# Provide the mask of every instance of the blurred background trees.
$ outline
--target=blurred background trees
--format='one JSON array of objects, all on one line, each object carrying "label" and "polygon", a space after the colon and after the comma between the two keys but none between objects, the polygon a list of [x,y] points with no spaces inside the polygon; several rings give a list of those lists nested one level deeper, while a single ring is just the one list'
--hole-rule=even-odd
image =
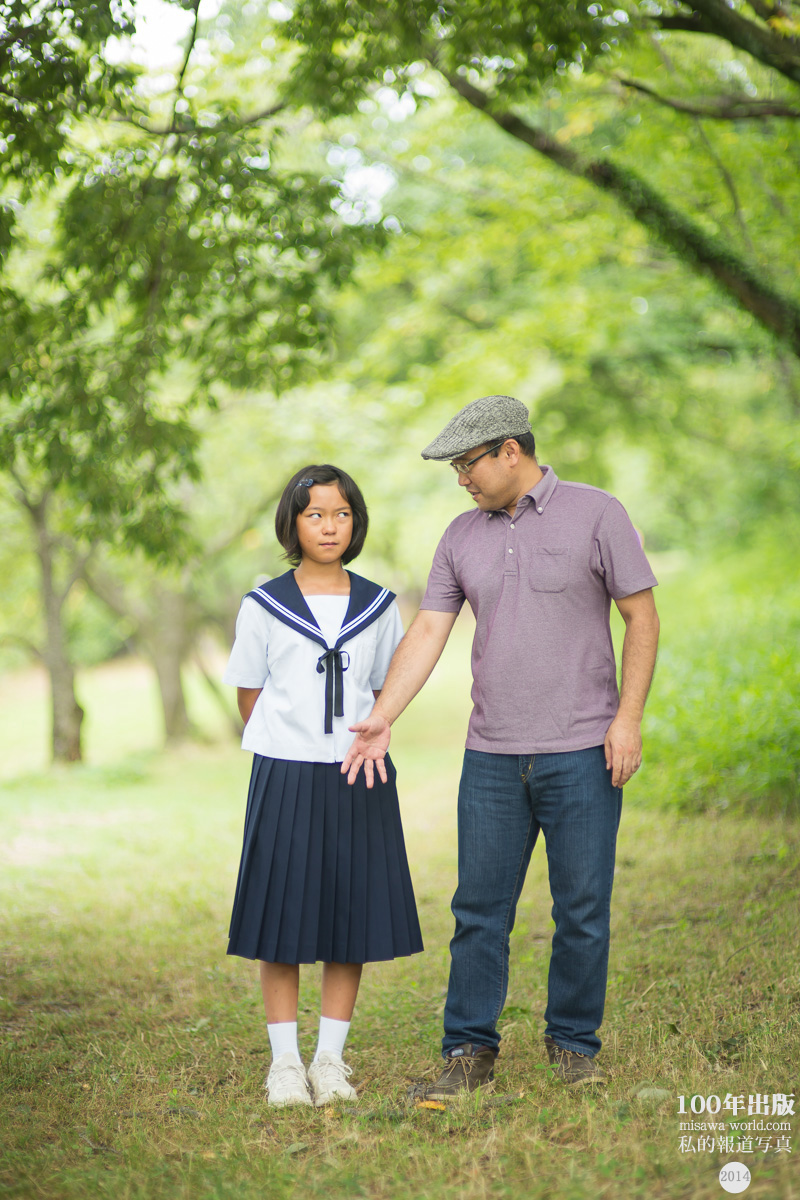
[{"label": "blurred background trees", "polygon": [[[229,640],[239,598],[257,576],[282,571],[270,525],[283,480],[302,464],[333,459],[359,478],[371,507],[372,531],[360,568],[415,600],[443,525],[463,506],[454,484],[418,451],[463,402],[494,391],[516,394],[529,405],[541,457],[563,475],[614,489],[628,507],[662,573],[683,568],[697,621],[728,612],[718,657],[757,641],[759,576],[771,592],[773,640],[794,636],[797,601],[780,600],[797,546],[800,380],[799,5],[792,3],[447,4],[410,0],[380,6],[330,1],[102,5],[0,4],[7,30],[0,47],[4,139],[0,372],[3,562],[9,585],[0,601],[6,666],[39,652],[55,681],[54,757],[77,758],[80,723],[70,670],[136,648],[157,668],[167,738],[193,733],[181,670],[199,657],[210,687],[219,672],[213,648]],[[781,761],[781,794],[796,793],[797,729],[776,719],[766,671],[756,686],[749,669],[725,678],[732,697],[692,761],[706,795],[723,786],[709,739],[730,738],[733,762],[747,754],[744,690],[755,688],[764,752]],[[666,755],[675,731],[688,732],[671,687],[699,648],[673,646],[660,722]],[[696,576],[724,552],[750,565],[722,603]],[[183,21],[172,47],[131,51],[130,34],[169,14]],[[789,667],[780,655],[773,667],[787,696]],[[713,567],[708,578],[725,591],[731,570]],[[736,735],[724,732],[723,712],[736,712]]]}]

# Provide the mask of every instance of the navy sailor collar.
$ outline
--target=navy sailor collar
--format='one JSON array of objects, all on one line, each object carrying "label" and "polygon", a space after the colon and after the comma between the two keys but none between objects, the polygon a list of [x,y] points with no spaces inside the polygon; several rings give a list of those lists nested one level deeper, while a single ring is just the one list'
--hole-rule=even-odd
[{"label": "navy sailor collar", "polygon": [[295,580],[294,571],[290,570],[246,593],[275,617],[302,635],[316,642],[325,649],[337,649],[371,624],[388,609],[395,598],[394,593],[352,572],[348,572],[351,584],[349,601],[344,621],[334,647],[329,647]]}]

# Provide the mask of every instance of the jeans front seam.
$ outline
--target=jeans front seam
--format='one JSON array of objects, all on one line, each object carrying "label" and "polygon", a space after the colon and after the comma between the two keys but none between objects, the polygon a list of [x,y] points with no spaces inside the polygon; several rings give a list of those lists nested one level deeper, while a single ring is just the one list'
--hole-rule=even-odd
[{"label": "jeans front seam", "polygon": [[500,1017],[503,999],[504,981],[507,986],[508,970],[508,963],[505,950],[506,942],[509,936],[508,926],[512,907],[524,861],[532,824],[534,818],[531,810],[525,837],[523,844],[511,895],[509,899],[503,930],[501,946],[501,969],[493,1024],[495,1027]]},{"label": "jeans front seam", "polygon": [[523,783],[527,784],[529,778],[532,771],[533,765],[535,761],[536,755],[532,755],[529,760],[527,768],[523,774],[521,773],[520,777]]}]

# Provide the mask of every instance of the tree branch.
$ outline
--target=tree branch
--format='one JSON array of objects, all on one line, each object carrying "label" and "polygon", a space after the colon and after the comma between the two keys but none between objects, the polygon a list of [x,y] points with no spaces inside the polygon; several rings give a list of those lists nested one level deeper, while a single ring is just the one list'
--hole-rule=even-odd
[{"label": "tree branch", "polygon": [[176,83],[175,98],[170,126],[174,127],[177,111],[177,105],[182,96],[183,83],[191,56],[193,52],[197,36],[199,24],[199,12],[200,0],[193,0],[194,19],[190,36],[183,63]]},{"label": "tree branch", "polygon": [[696,271],[712,276],[725,292],[775,336],[788,344],[796,356],[800,357],[800,304],[763,281],[747,262],[713,235],[706,233],[689,217],[675,209],[663,196],[633,172],[604,159],[587,160],[540,129],[529,125],[514,113],[494,108],[489,97],[460,76],[445,74],[447,79],[457,92],[473,106],[486,114],[501,128],[574,176],[584,179],[612,196],[638,221]]},{"label": "tree branch", "polygon": [[145,605],[137,605],[135,600],[126,595],[124,588],[110,575],[95,567],[91,572],[84,569],[83,578],[90,591],[118,616],[132,619],[140,628],[148,618],[148,613]]},{"label": "tree branch", "polygon": [[25,636],[10,632],[2,632],[0,635],[0,642],[19,645],[27,651],[41,663],[45,663],[45,658],[43,653],[40,648]]},{"label": "tree branch", "polygon": [[241,737],[241,724],[232,711],[226,694],[206,667],[199,650],[195,647],[194,660],[205,682],[223,714],[230,729],[237,740]]},{"label": "tree branch", "polygon": [[711,34],[720,37],[796,83],[800,83],[800,48],[796,39],[786,37],[761,24],[742,15],[741,11],[729,6],[725,0],[691,0],[693,11],[691,16],[655,17],[654,24],[659,28]]},{"label": "tree branch", "polygon": [[747,0],[749,7],[759,16],[764,20],[768,21],[776,17],[787,17],[791,15],[783,5],[776,3],[772,3],[767,0]]},{"label": "tree branch", "polygon": [[738,225],[745,244],[754,261],[756,257],[756,250],[748,230],[735,181],[733,177],[707,135],[701,120],[695,118],[693,122],[711,158],[718,170],[731,199],[735,219]]},{"label": "tree branch", "polygon": [[783,117],[791,119],[800,119],[800,108],[778,100],[757,100],[743,99],[733,96],[721,96],[705,98],[699,102],[681,100],[662,95],[649,85],[629,77],[615,76],[616,81],[624,87],[647,95],[659,103],[676,111],[708,119],[723,120],[762,119],[772,117]]},{"label": "tree branch", "polygon": [[66,598],[72,588],[79,579],[85,579],[85,570],[96,551],[98,545],[94,544],[86,551],[79,555],[71,572],[61,589],[62,603]]},{"label": "tree branch", "polygon": [[228,132],[236,132],[249,127],[278,114],[289,107],[288,102],[282,101],[241,119],[237,120],[229,116],[222,116],[217,125],[210,127],[187,121],[178,121],[174,114],[171,125],[164,128],[155,128],[149,125],[143,117],[139,119],[123,113],[111,115],[110,120],[115,123],[124,123],[157,138],[165,138],[173,134],[183,137],[189,135],[204,135],[221,130]]},{"label": "tree branch", "polygon": [[204,549],[202,558],[204,563],[220,557],[251,527],[253,523],[281,495],[281,488],[265,495],[251,507],[235,528],[224,533],[211,545]]}]

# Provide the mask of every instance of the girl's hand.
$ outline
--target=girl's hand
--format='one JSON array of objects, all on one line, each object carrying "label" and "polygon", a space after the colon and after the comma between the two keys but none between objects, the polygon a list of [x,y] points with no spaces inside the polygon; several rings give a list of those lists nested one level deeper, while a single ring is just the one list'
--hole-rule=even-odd
[{"label": "girl's hand", "polygon": [[359,770],[363,764],[366,785],[368,789],[374,786],[374,768],[376,767],[382,782],[387,783],[387,775],[384,760],[390,741],[390,724],[382,715],[373,713],[366,720],[348,728],[357,734],[342,764],[341,773],[348,774],[348,784],[352,785],[357,777]]}]

